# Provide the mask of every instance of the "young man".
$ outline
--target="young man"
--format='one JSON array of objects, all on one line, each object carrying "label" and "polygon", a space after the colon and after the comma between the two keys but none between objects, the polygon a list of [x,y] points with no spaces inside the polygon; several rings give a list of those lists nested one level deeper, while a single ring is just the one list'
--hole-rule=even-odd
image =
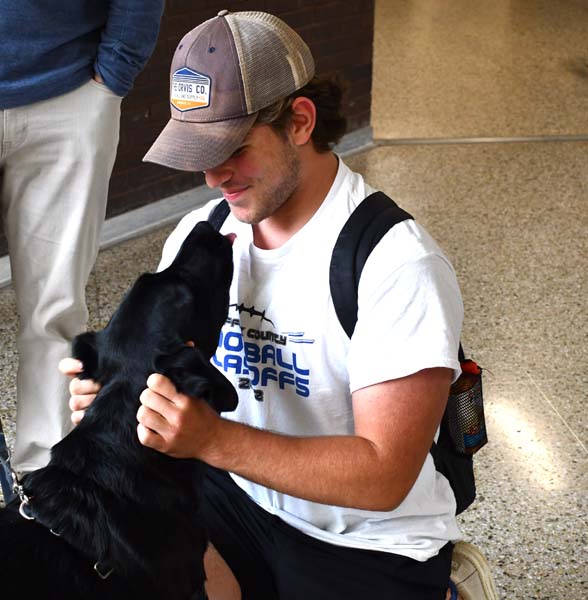
[{"label": "young man", "polygon": [[[455,518],[455,499],[447,480],[436,472],[429,451],[443,413],[451,381],[459,374],[458,348],[463,307],[453,269],[435,242],[415,221],[402,222],[385,235],[368,259],[360,281],[358,322],[350,341],[336,317],[329,290],[329,264],[335,240],[349,215],[373,190],[329,149],[343,131],[338,87],[315,79],[311,53],[296,33],[271,14],[223,12],[193,30],[179,44],[171,66],[171,120],[145,158],[178,169],[205,171],[207,185],[219,188],[231,209],[221,232],[236,235],[230,312],[213,361],[240,391],[237,411],[218,417],[202,400],[179,395],[169,380],[156,373],[149,378],[138,415],[138,435],[142,444],[176,457],[198,458],[212,466],[206,487],[206,517],[213,543],[237,577],[243,598],[268,599],[392,598],[432,600],[446,598],[453,542],[461,537]],[[218,200],[186,216],[165,244],[160,270],[169,265],[193,224],[207,218]],[[73,380],[71,404],[76,422],[96,389],[92,383]],[[76,367],[69,364],[61,368],[71,373]]]}]

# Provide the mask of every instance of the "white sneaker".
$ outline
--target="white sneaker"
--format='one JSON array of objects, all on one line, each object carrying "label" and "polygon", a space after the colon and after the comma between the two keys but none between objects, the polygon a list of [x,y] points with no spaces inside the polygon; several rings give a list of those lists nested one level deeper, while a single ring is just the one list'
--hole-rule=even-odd
[{"label": "white sneaker", "polygon": [[454,545],[452,560],[451,580],[455,583],[460,597],[464,600],[498,600],[498,596],[491,572],[490,566],[482,553],[471,543],[461,541]]}]

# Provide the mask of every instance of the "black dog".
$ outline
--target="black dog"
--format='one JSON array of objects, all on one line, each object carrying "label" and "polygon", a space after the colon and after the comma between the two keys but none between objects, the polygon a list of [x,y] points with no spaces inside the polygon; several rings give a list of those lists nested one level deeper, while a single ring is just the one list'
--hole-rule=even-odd
[{"label": "black dog", "polygon": [[[233,267],[231,243],[205,222],[198,223],[182,246],[173,264],[161,273],[141,275],[102,332],[79,335],[73,342],[73,355],[84,363],[83,377],[96,379],[103,387],[78,427],[52,449],[50,465],[28,475],[23,481],[21,497],[0,512],[0,589],[3,597],[45,600],[156,600],[183,600],[204,598],[203,555],[207,546],[206,529],[199,511],[204,465],[196,460],[174,459],[140,445],[136,431],[140,392],[145,388],[148,375],[156,371],[169,377],[180,392],[206,399],[218,412],[235,410],[238,396],[230,383],[209,362],[217,346],[219,331],[226,318]],[[186,346],[186,341],[195,341],[195,348]]]}]

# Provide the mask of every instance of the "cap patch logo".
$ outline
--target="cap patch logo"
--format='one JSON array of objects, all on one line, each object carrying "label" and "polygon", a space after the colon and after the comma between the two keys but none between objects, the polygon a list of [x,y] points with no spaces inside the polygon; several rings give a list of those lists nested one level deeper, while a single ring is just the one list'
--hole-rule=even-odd
[{"label": "cap patch logo", "polygon": [[205,75],[185,67],[178,70],[173,74],[172,79],[170,97],[170,101],[173,106],[180,111],[187,111],[207,107],[210,103],[210,95],[211,79]]}]

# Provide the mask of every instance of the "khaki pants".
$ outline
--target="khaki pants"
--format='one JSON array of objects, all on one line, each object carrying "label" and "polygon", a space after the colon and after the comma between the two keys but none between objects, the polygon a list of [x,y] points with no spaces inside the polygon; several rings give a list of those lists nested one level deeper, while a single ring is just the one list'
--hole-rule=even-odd
[{"label": "khaki pants", "polygon": [[88,315],[85,300],[85,287],[97,254],[100,231],[105,215],[108,186],[118,143],[121,99],[103,85],[91,80],[73,91],[52,99],[12,109],[0,110],[0,168],[2,172],[1,205],[20,322],[17,340],[18,353],[16,441],[13,456],[13,469],[22,474],[45,465],[49,459],[49,449],[71,429],[68,405],[68,379],[57,371],[58,360],[71,354],[70,343],[72,338],[85,329]]}]

